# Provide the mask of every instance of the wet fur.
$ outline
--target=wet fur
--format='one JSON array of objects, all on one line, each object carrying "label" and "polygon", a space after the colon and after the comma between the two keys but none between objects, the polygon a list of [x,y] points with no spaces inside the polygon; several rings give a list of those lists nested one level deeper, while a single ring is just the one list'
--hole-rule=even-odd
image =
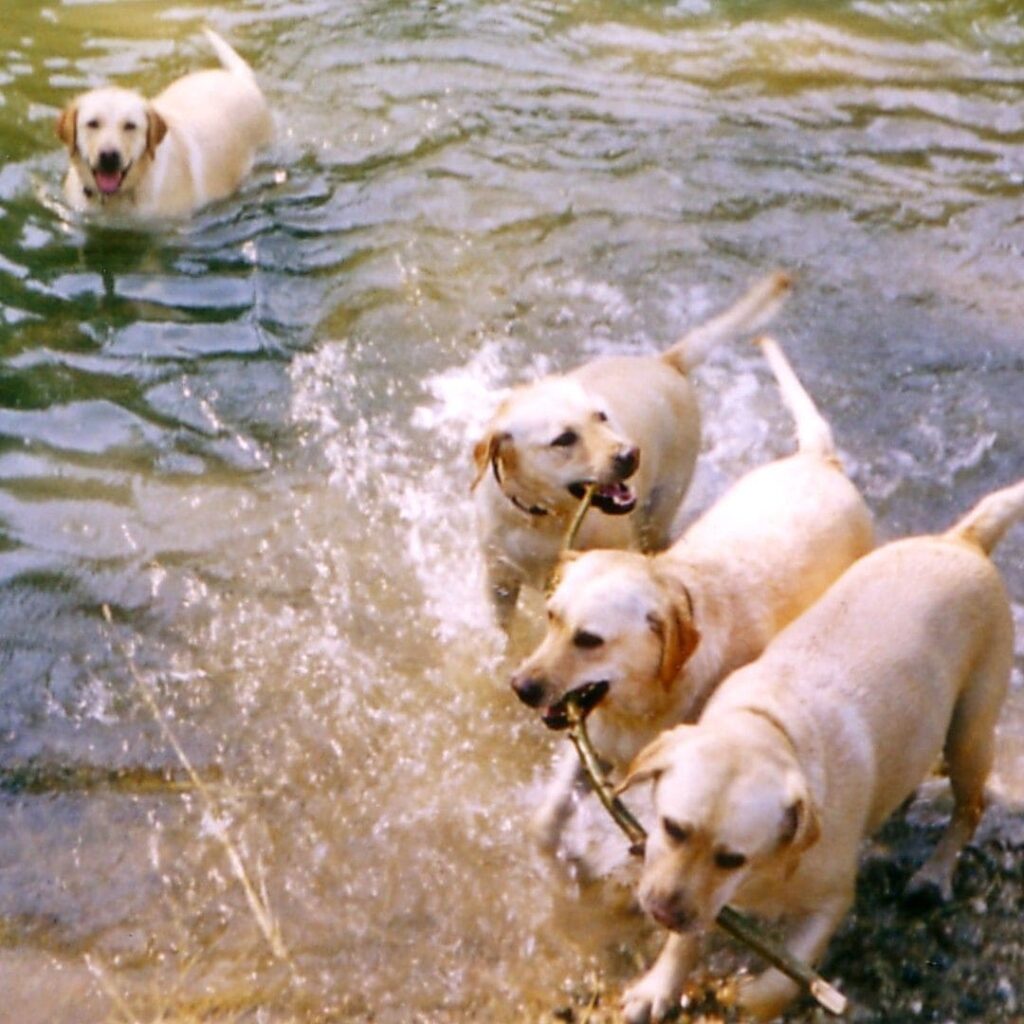
[{"label": "wet fur", "polygon": [[[273,130],[269,110],[248,64],[222,39],[210,30],[205,31],[224,68],[197,72],[178,79],[151,101],[131,90],[109,87],[93,90],[74,98],[57,117],[57,133],[68,149],[70,164],[64,183],[65,200],[76,210],[123,216],[180,216],[234,192],[250,171],[257,149],[269,142]],[[125,172],[117,190],[104,195],[97,178],[102,153],[114,154]]]},{"label": "wet fur", "polygon": [[[1008,685],[1013,655],[1013,624],[1007,594],[988,553],[1008,526],[1024,515],[1024,482],[989,496],[948,533],[894,542],[861,559],[808,611],[770,644],[760,659],[731,675],[717,690],[697,725],[683,725],[661,735],[637,757],[624,787],[654,778],[657,825],[649,837],[639,895],[644,909],[673,932],[656,964],[625,993],[624,1010],[631,1023],[662,1018],[672,1007],[699,951],[699,938],[726,903],[787,922],[787,944],[800,959],[819,960],[853,900],[859,847],[914,790],[943,753],[956,802],[945,835],[910,884],[949,897],[958,853],[972,835],[983,810],[985,782],[991,766],[995,726]],[[771,969],[741,988],[741,1003],[749,1014],[764,1020],[776,1016],[798,992],[793,981]],[[725,870],[717,863],[724,851],[745,857],[743,865]]]},{"label": "wet fur", "polygon": [[[865,503],[838,464],[829,426],[821,417],[774,341],[762,338],[762,347],[776,374],[784,400],[795,416],[800,447],[796,454],[755,469],[741,479],[667,551],[652,557],[625,551],[594,551],[567,557],[560,568],[557,585],[548,602],[549,623],[544,641],[513,675],[512,686],[523,700],[550,716],[568,694],[588,684],[605,681],[609,690],[589,717],[590,735],[600,755],[619,771],[661,730],[695,718],[724,675],[757,657],[774,635],[816,600],[851,563],[873,547],[872,519]],[[555,849],[572,806],[575,754],[568,749],[533,824],[542,848]],[[600,638],[600,645],[581,646],[581,637]]]},{"label": "wet fur", "polygon": [[[588,480],[607,485],[628,480],[637,502],[627,514],[611,515],[591,508],[577,538],[577,548],[630,548],[645,551],[661,550],[670,542],[669,530],[691,479],[700,441],[699,413],[687,373],[714,344],[743,331],[755,329],[772,316],[789,288],[787,275],[776,273],[755,285],[734,307],[691,332],[662,355],[599,359],[564,375],[554,375],[515,389],[503,401],[474,447],[474,490],[480,536],[486,564],[488,592],[499,624],[509,628],[522,585],[545,589],[557,562],[568,525],[579,504],[569,487]],[[576,439],[571,445],[555,443],[569,433]],[[630,470],[629,452],[639,462]]]}]

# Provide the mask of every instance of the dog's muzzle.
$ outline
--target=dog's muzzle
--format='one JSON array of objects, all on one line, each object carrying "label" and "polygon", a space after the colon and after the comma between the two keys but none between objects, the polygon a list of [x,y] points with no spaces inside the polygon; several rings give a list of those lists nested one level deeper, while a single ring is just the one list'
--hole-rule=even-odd
[{"label": "dog's muzzle", "polygon": [[650,917],[665,928],[678,933],[683,933],[693,930],[699,923],[699,916],[693,911],[674,902],[659,902],[648,903],[645,908]]},{"label": "dog's muzzle", "polygon": [[[608,515],[620,515],[627,514],[635,508],[637,499],[635,494],[625,481],[636,472],[639,465],[640,455],[639,448],[629,447],[618,452],[611,463],[615,479],[610,483],[599,485],[594,492],[590,503],[599,510]],[[582,499],[588,487],[596,481],[579,480],[569,485],[568,490],[576,499]]]},{"label": "dog's muzzle", "polygon": [[562,730],[570,726],[569,704],[573,702],[581,714],[586,717],[603,699],[611,686],[607,680],[585,683],[571,691],[554,704],[546,708],[542,716],[543,723],[553,730]]},{"label": "dog's muzzle", "polygon": [[130,166],[123,164],[121,154],[116,150],[104,150],[99,155],[96,166],[91,169],[97,187],[102,194],[111,195],[119,189]]}]

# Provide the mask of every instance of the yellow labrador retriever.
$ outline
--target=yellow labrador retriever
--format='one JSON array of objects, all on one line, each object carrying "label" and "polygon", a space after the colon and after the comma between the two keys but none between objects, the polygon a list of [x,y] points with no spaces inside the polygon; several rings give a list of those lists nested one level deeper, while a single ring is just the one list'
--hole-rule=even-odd
[{"label": "yellow labrador retriever", "polygon": [[759,282],[732,308],[693,330],[660,356],[601,358],[564,375],[553,375],[514,390],[500,405],[474,449],[475,475],[473,485],[490,595],[499,623],[508,629],[523,583],[543,590],[556,564],[566,531],[588,484],[599,486],[576,543],[582,548],[605,547],[659,550],[668,544],[670,526],[690,481],[700,443],[699,412],[687,374],[718,342],[763,325],[776,311],[791,284],[786,274],[776,273]]},{"label": "yellow labrador retriever", "polygon": [[[664,728],[695,719],[716,685],[732,670],[756,658],[772,637],[818,598],[852,562],[873,547],[872,519],[863,499],[841,469],[830,430],[774,341],[765,337],[760,343],[797,425],[798,452],[747,473],[667,551],[654,556],[622,551],[593,551],[566,557],[547,607],[549,622],[545,639],[512,677],[511,687],[525,704],[539,709],[548,727],[566,727],[566,698],[571,694],[590,715],[591,736],[598,753],[616,769],[624,769],[641,748]],[[556,848],[579,781],[578,761],[569,749],[533,822],[537,839],[547,851]]]},{"label": "yellow labrador retriever", "polygon": [[71,101],[58,118],[57,133],[69,150],[70,164],[64,183],[65,198],[74,209],[115,215],[168,217],[187,214],[204,204],[233,193],[251,169],[257,149],[270,141],[273,127],[270,112],[249,65],[217,34],[206,28],[205,33],[223,67],[180,77],[150,102],[135,91],[114,87],[92,90]]},{"label": "yellow labrador retriever", "polygon": [[[987,496],[948,533],[891,542],[853,565],[823,598],[770,644],[760,659],[731,675],[716,691],[697,725],[681,725],[659,737],[638,756],[623,787],[654,778],[657,825],[649,836],[639,893],[644,910],[673,932],[655,965],[625,993],[624,1010],[631,1024],[662,1018],[674,1005],[697,952],[699,937],[726,903],[789,922],[788,945],[801,959],[817,961],[853,900],[859,846],[915,789],[943,753],[956,802],[945,835],[910,884],[949,896],[958,852],[972,835],[983,811],[985,782],[992,762],[994,728],[1008,685],[1013,656],[1013,620],[1004,586],[988,555],[1010,524],[1024,516],[1024,482]],[[794,983],[772,969],[740,988],[744,1009],[763,1020],[777,1015],[797,992]]]}]

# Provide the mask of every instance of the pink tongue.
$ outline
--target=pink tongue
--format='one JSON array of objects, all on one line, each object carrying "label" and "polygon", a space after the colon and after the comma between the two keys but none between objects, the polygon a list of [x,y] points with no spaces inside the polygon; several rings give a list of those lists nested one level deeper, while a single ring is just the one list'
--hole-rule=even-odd
[{"label": "pink tongue", "polygon": [[97,171],[94,175],[97,186],[102,193],[106,194],[110,194],[114,192],[119,188],[123,175],[119,172],[108,173]]}]

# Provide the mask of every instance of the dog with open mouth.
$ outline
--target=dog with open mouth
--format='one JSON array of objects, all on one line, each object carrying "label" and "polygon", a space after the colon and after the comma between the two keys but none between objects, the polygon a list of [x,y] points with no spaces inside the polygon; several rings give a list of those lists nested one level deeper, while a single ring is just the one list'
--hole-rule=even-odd
[{"label": "dog with open mouth", "polygon": [[791,286],[788,276],[778,271],[758,283],[730,309],[691,331],[661,355],[600,358],[564,375],[553,375],[515,389],[503,400],[474,449],[475,477],[472,485],[486,566],[488,591],[500,626],[509,629],[522,585],[545,589],[556,564],[566,531],[588,486],[597,486],[577,540],[578,546],[659,550],[667,546],[671,524],[690,482],[700,444],[699,413],[687,374],[717,343],[763,326],[774,314]]},{"label": "dog with open mouth", "polygon": [[[715,692],[697,724],[681,725],[663,734],[638,755],[619,791],[653,779],[656,824],[648,835],[639,892],[642,908],[672,933],[653,967],[624,992],[623,1009],[630,1024],[661,1020],[677,1009],[680,992],[699,952],[700,939],[726,904],[784,922],[787,947],[799,958],[813,965],[821,956],[852,903],[861,845],[911,794],[944,755],[954,799],[952,815],[934,851],[911,879],[911,892],[949,900],[958,856],[980,822],[994,750],[995,728],[1008,687],[1014,656],[1013,618],[1005,587],[989,555],[1007,529],[1024,516],[1023,481],[985,497],[946,534],[903,539],[883,546],[854,564],[815,605],[775,638],[758,660],[732,674]],[[797,985],[774,968],[740,985],[738,1002],[746,1014],[764,1020],[776,1017],[797,994]]]},{"label": "dog with open mouth", "polygon": [[188,214],[204,204],[233,194],[251,169],[257,150],[271,141],[272,127],[270,112],[250,67],[236,51],[211,29],[205,33],[223,68],[194,72],[175,81],[151,101],[132,90],[115,87],[98,88],[74,98],[58,116],[57,133],[68,149],[70,165],[63,185],[68,205],[77,211],[131,217],[170,217]]},{"label": "dog with open mouth", "polygon": [[[798,452],[748,472],[666,551],[652,556],[630,551],[600,550],[565,555],[559,567],[554,590],[547,601],[548,627],[543,641],[515,672],[510,683],[519,700],[538,710],[547,726],[557,730],[568,725],[566,705],[570,695],[589,717],[590,735],[597,751],[615,771],[622,771],[641,748],[665,728],[695,719],[717,684],[731,671],[757,657],[775,634],[809,606],[873,543],[872,519],[863,499],[840,467],[831,431],[774,340],[762,337],[760,344],[796,423]],[[574,751],[568,748],[532,825],[542,849],[556,850],[582,777]]]}]

